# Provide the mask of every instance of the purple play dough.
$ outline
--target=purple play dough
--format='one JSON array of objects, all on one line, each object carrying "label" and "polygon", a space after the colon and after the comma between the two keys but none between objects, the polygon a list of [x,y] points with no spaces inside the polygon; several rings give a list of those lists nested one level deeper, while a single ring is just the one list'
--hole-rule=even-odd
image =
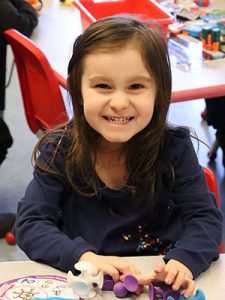
[{"label": "purple play dough", "polygon": [[102,289],[104,291],[112,291],[115,283],[114,282],[111,276],[107,275],[104,275],[104,281]]},{"label": "purple play dough", "polygon": [[137,278],[131,275],[126,275],[124,278],[124,279],[123,283],[126,289],[130,292],[135,292],[138,288],[138,280],[136,279]]},{"label": "purple play dough", "polygon": [[170,296],[175,300],[179,300],[180,296],[180,293],[177,292],[172,290],[171,287],[164,284],[163,284],[160,286],[154,286],[151,284],[149,284],[149,298],[150,300],[154,300],[156,296],[160,297],[164,299],[166,299]]},{"label": "purple play dough", "polygon": [[116,297],[122,298],[126,296],[128,294],[128,290],[125,287],[123,283],[123,282],[120,281],[116,283],[115,284],[113,288],[113,292],[114,291]]}]

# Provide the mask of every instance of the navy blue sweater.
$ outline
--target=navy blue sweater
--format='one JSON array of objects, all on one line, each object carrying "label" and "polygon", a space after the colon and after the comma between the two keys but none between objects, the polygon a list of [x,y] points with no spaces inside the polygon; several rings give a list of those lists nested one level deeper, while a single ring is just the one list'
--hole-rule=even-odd
[{"label": "navy blue sweater", "polygon": [[[198,162],[188,131],[181,129],[169,131],[164,150],[164,155],[174,168],[175,174],[174,184],[172,188],[168,186],[163,170],[158,172],[154,196],[154,211],[146,198],[132,213],[121,216],[120,212],[129,205],[129,193],[122,190],[113,190],[107,187],[102,183],[102,196],[100,200],[96,197],[84,197],[74,191],[68,183],[65,176],[43,174],[34,169],[34,176],[26,191],[25,196],[19,203],[15,231],[18,244],[30,259],[42,262],[67,272],[69,270],[74,271],[74,265],[82,254],[88,250],[103,255],[133,256],[142,255],[154,255],[163,254],[165,261],[175,259],[186,265],[192,272],[195,277],[208,268],[211,262],[218,258],[218,252],[222,231],[222,217],[215,204],[214,195],[208,192],[204,173]],[[52,156],[55,146],[49,143],[41,152],[41,158],[47,160]],[[64,155],[58,155],[55,163],[64,173],[65,167]]]}]

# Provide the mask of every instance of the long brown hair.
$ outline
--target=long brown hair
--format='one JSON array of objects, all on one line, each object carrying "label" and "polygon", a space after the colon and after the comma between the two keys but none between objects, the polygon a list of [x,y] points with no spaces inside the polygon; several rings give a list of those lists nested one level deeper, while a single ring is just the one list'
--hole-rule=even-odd
[{"label": "long brown hair", "polygon": [[[134,44],[140,52],[147,69],[155,81],[157,89],[153,116],[150,122],[145,128],[126,143],[127,162],[127,169],[130,174],[125,188],[141,195],[151,190],[155,180],[158,165],[162,151],[166,126],[166,118],[171,97],[171,73],[165,37],[157,24],[151,21],[142,21],[138,16],[122,15],[116,15],[99,20],[88,27],[75,41],[73,48],[73,53],[68,68],[68,88],[72,101],[74,112],[74,116],[66,129],[71,141],[66,160],[66,175],[68,180],[75,190],[87,195],[99,194],[99,186],[91,156],[96,150],[101,140],[100,134],[90,127],[84,116],[82,103],[81,80],[83,69],[84,60],[87,55],[95,51],[111,51],[119,49],[130,43]],[[76,179],[78,172],[86,184],[86,187],[80,187]],[[40,167],[37,158],[35,163]]]}]

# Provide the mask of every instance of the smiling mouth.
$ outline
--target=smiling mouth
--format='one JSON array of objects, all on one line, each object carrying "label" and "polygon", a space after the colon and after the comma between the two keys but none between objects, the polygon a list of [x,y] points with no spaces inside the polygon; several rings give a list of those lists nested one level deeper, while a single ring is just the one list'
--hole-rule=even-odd
[{"label": "smiling mouth", "polygon": [[104,119],[109,122],[119,124],[125,124],[129,122],[134,118],[132,117],[117,117],[107,116],[103,116]]}]

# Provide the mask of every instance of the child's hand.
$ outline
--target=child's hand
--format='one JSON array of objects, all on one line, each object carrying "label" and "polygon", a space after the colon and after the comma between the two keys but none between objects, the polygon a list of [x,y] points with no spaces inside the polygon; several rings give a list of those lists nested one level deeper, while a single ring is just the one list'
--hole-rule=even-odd
[{"label": "child's hand", "polygon": [[194,294],[195,288],[195,283],[193,280],[193,276],[191,272],[185,265],[180,262],[176,260],[170,259],[166,265],[162,264],[157,265],[155,268],[155,277],[156,279],[162,277],[165,283],[172,286],[172,289],[176,291],[179,290],[183,291],[185,297],[189,297],[190,295]]},{"label": "child's hand", "polygon": [[113,278],[114,282],[116,282],[120,280],[120,276],[121,274],[125,275],[129,274],[136,275],[140,274],[140,271],[128,260],[127,259],[115,256],[104,256],[98,255],[92,252],[87,252],[82,255],[81,256],[79,261],[88,261],[95,265],[97,269],[103,271],[103,273],[109,275]]},{"label": "child's hand", "polygon": [[136,278],[137,278],[140,285],[148,285],[149,283],[156,282],[164,282],[169,285],[171,285],[173,290],[177,291],[177,290],[181,291],[184,295],[186,297],[188,297],[195,294],[195,281],[193,280],[193,276],[190,270],[184,265],[178,261],[171,259],[166,265],[162,263],[158,264],[155,268],[153,274],[137,275]]},{"label": "child's hand", "polygon": [[193,276],[191,272],[185,265],[178,261],[173,259],[170,259],[166,265],[162,264],[157,265],[154,270],[156,274],[160,274],[161,273],[165,274],[165,283],[170,285],[171,283],[175,290],[179,289],[184,279],[193,279]]},{"label": "child's hand", "polygon": [[40,15],[40,10],[42,9],[43,5],[43,4],[42,0],[24,0],[27,2],[35,9],[38,15]]},{"label": "child's hand", "polygon": [[36,3],[32,4],[31,4],[38,14],[39,12],[40,14],[40,10],[41,10],[43,6],[42,2],[38,1]]}]

